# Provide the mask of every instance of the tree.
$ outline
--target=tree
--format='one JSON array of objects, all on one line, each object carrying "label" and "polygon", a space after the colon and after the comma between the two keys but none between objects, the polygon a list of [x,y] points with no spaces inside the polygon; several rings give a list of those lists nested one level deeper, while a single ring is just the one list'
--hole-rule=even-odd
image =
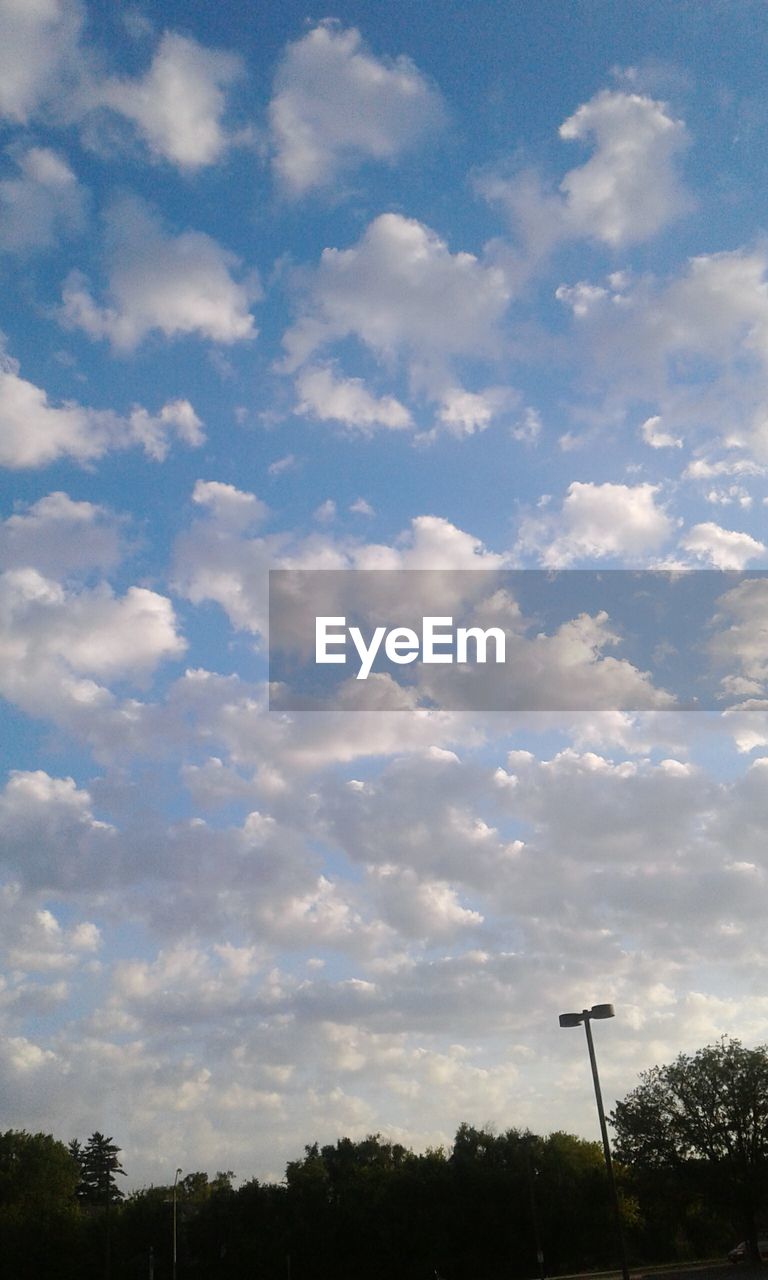
[{"label": "tree", "polygon": [[670,1064],[653,1068],[640,1076],[641,1083],[617,1105],[610,1118],[617,1134],[616,1151],[618,1158],[642,1170],[685,1169],[696,1179],[715,1204],[728,1204],[747,1240],[754,1262],[759,1264],[757,1220],[766,1203],[768,1188],[768,1046],[746,1049],[739,1040],[724,1038],[689,1055],[681,1054]]},{"label": "tree", "polygon": [[115,1145],[111,1137],[106,1137],[97,1131],[93,1133],[85,1146],[77,1153],[80,1161],[81,1180],[78,1189],[78,1196],[84,1202],[99,1205],[108,1205],[123,1199],[123,1193],[117,1185],[115,1179],[115,1174],[126,1176],[118,1158],[121,1149]]},{"label": "tree", "polygon": [[78,1178],[78,1168],[64,1144],[44,1133],[30,1134],[24,1131],[8,1131],[0,1135],[0,1208],[22,1210],[34,1209],[38,1213],[70,1208]]},{"label": "tree", "polygon": [[79,1274],[73,1264],[82,1244],[82,1221],[74,1196],[78,1175],[77,1166],[63,1143],[44,1133],[31,1134],[24,1131],[8,1131],[0,1135],[0,1235],[3,1264],[15,1280],[59,1280]]}]

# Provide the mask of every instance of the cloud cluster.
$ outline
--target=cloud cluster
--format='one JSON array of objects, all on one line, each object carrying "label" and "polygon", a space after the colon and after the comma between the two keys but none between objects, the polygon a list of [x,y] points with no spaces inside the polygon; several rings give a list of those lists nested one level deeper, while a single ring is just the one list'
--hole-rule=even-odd
[{"label": "cloud cluster", "polygon": [[410,420],[409,410],[391,396],[376,400],[360,379],[336,379],[329,370],[307,365],[320,352],[352,336],[384,365],[395,359],[403,361],[412,391],[440,404],[438,421],[461,435],[485,426],[509,402],[508,388],[496,388],[480,393],[469,393],[457,381],[455,363],[463,359],[499,357],[502,349],[502,323],[512,294],[503,265],[465,252],[453,253],[436,233],[417,220],[388,212],[372,221],[357,244],[346,250],[325,248],[308,284],[298,320],[284,335],[285,370],[298,371],[300,410],[363,428],[407,426]]},{"label": "cloud cluster", "polygon": [[44,147],[31,147],[16,158],[21,176],[0,181],[0,250],[17,253],[49,248],[56,245],[60,237],[79,232],[84,225],[85,203],[84,193],[66,160],[54,151]]},{"label": "cloud cluster", "polygon": [[562,124],[558,136],[568,142],[594,142],[594,152],[586,162],[566,172],[555,195],[545,191],[537,174],[530,171],[509,178],[497,173],[482,175],[478,184],[487,198],[505,207],[529,251],[536,257],[571,239],[595,239],[616,250],[651,238],[692,205],[679,174],[679,159],[689,142],[684,124],[670,115],[665,105],[646,96],[603,89]]},{"label": "cloud cluster", "polygon": [[289,196],[298,198],[313,189],[327,185],[352,165],[368,158],[391,161],[442,122],[441,98],[408,58],[378,59],[366,49],[359,32],[355,28],[344,29],[332,21],[321,22],[298,41],[288,45],[275,78],[274,93],[269,110],[276,176]]},{"label": "cloud cluster", "polygon": [[584,414],[601,423],[621,421],[639,404],[655,408],[643,429],[649,444],[674,446],[678,438],[701,440],[703,447],[747,450],[760,463],[768,457],[764,385],[768,320],[767,258],[761,247],[701,255],[691,259],[665,280],[614,273],[601,285],[583,281],[558,287],[557,297],[574,315],[574,350],[582,368],[582,387],[595,398]]},{"label": "cloud cluster", "polygon": [[221,123],[226,107],[226,89],[244,73],[240,59],[234,54],[205,48],[191,38],[165,31],[156,49],[150,66],[144,75],[135,79],[110,77],[92,87],[94,104],[110,108],[133,123],[154,156],[171,162],[183,170],[194,170],[219,160],[232,141]]},{"label": "cloud cluster", "polygon": [[161,36],[145,74],[132,77],[109,74],[103,66],[105,59],[83,41],[84,7],[78,0],[4,0],[0,8],[0,115],[16,124],[27,124],[40,117],[48,124],[80,124],[86,141],[106,148],[101,117],[107,110],[134,127],[153,156],[189,172],[218,162],[235,139],[223,122],[228,108],[227,93],[244,72],[240,58],[233,53],[207,48],[192,38],[169,30]]},{"label": "cloud cluster", "polygon": [[79,76],[81,54],[79,40],[83,22],[83,10],[79,0],[3,0],[0,10],[0,114],[13,123],[26,124],[35,113],[59,97]]},{"label": "cloud cluster", "polygon": [[668,542],[675,525],[657,499],[658,487],[645,483],[633,485],[573,481],[569,486],[559,512],[551,512],[546,505],[540,514],[527,517],[521,524],[519,550],[524,555],[535,553],[540,563],[548,568],[563,568],[579,561],[613,558],[632,564],[641,563]]},{"label": "cloud cluster", "polygon": [[[557,1012],[590,997],[596,965],[620,1014],[602,1049],[604,1086],[610,1097],[629,1089],[640,1066],[739,1025],[743,1034],[761,1035],[767,1007],[698,990],[690,979],[716,936],[722,963],[738,985],[744,964],[762,971],[760,889],[765,877],[763,760],[726,785],[679,759],[616,759],[571,749],[540,759],[516,747],[501,761],[432,750],[411,761],[390,761],[365,776],[328,777],[322,796],[273,795],[273,814],[252,812],[240,827],[219,831],[200,822],[150,832],[144,849],[132,833],[96,823],[93,797],[68,781],[37,774],[16,774],[0,799],[6,865],[23,873],[26,892],[95,882],[88,858],[111,861],[110,886],[101,885],[100,911],[118,909],[141,913],[159,940],[147,955],[114,961],[82,1017],[79,1036],[30,1037],[23,1018],[66,997],[55,982],[68,981],[98,952],[98,917],[64,929],[53,913],[10,889],[17,924],[7,941],[24,974],[42,973],[43,983],[20,975],[2,1003],[8,1033],[0,1071],[12,1102],[42,1125],[47,1118],[114,1113],[116,1070],[124,1112],[115,1117],[144,1177],[154,1168],[148,1136],[168,1133],[195,1164],[214,1143],[243,1174],[277,1172],[314,1121],[318,1137],[363,1133],[383,1115],[412,1141],[448,1140],[461,1119],[527,1124],[545,1111],[553,1124],[588,1123],[589,1095],[557,1028]],[[362,915],[350,885],[331,873],[318,877],[303,840],[349,857],[366,877],[366,899],[379,918]],[[325,972],[325,957],[350,947],[354,960],[344,975]],[[241,1134],[245,1114],[260,1128],[260,1157]],[[546,1067],[531,1070],[530,1036],[547,1045]],[[275,963],[274,946],[296,951],[297,965]],[[153,884],[141,903],[134,889],[149,875]],[[33,863],[23,861],[31,837],[37,852]],[[60,1088],[62,1069],[79,1087]],[[422,1127],[411,1126],[417,1105]],[[509,1091],[518,1099],[510,1118]]]},{"label": "cloud cluster", "polygon": [[296,377],[296,387],[299,398],[296,411],[320,421],[332,421],[368,434],[377,426],[400,431],[413,425],[410,411],[393,396],[375,397],[360,378],[337,377],[331,367],[307,365]]},{"label": "cloud cluster", "polygon": [[253,338],[256,333],[249,305],[261,295],[255,275],[238,282],[233,273],[240,265],[237,258],[204,232],[186,231],[177,236],[167,232],[147,204],[138,198],[126,196],[114,202],[105,217],[105,252],[107,264],[107,297],[103,305],[95,301],[88,282],[78,272],[72,273],[64,285],[62,317],[66,324],[79,328],[95,339],[107,338],[117,351],[130,352],[154,329],[170,338],[194,333],[224,345]]},{"label": "cloud cluster", "polygon": [[160,461],[166,456],[173,435],[191,447],[199,446],[204,440],[202,424],[187,400],[168,401],[155,416],[138,405],[125,418],[110,410],[92,409],[71,401],[58,405],[51,403],[46,391],[20,376],[18,361],[0,352],[0,465],[16,469],[43,467],[66,457],[83,465],[96,460],[109,451],[140,445],[148,456]]},{"label": "cloud cluster", "polygon": [[58,491],[44,496],[24,510],[15,512],[0,524],[0,568],[4,569],[33,567],[49,578],[61,578],[73,573],[88,572],[93,569],[107,571],[118,563],[121,553],[121,524],[105,507],[85,501],[74,501],[66,493]]}]

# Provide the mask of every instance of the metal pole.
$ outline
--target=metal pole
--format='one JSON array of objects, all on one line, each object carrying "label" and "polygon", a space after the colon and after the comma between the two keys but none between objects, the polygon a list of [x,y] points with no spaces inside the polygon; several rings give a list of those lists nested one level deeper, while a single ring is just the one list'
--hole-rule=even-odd
[{"label": "metal pole", "polygon": [[606,1165],[614,1214],[617,1239],[619,1246],[623,1280],[629,1280],[629,1275],[618,1196],[611,1156],[606,1122],[591,1029],[591,1015],[589,1010],[582,1011],[592,1073]]},{"label": "metal pole", "polygon": [[177,1280],[177,1187],[178,1177],[182,1170],[177,1168],[174,1180],[173,1189],[173,1212],[172,1235],[172,1280]]}]

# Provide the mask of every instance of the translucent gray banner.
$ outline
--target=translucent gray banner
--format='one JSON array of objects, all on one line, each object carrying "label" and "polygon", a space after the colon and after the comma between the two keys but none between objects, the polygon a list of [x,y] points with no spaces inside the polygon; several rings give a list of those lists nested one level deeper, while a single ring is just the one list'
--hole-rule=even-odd
[{"label": "translucent gray banner", "polygon": [[482,711],[706,710],[748,705],[768,709],[768,572],[665,571],[389,570],[275,570],[270,572],[269,680],[271,710],[386,710],[423,708]]}]

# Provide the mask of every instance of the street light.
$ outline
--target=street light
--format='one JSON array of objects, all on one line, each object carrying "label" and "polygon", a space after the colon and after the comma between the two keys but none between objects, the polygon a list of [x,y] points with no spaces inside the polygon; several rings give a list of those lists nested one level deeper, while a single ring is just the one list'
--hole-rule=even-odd
[{"label": "street light", "polygon": [[574,1027],[583,1023],[585,1030],[592,1073],[606,1165],[608,1176],[620,1254],[623,1280],[629,1280],[629,1276],[618,1197],[611,1156],[591,1027],[591,1021],[595,1019],[600,1020],[614,1017],[614,1008],[612,1004],[599,1004],[583,1010],[579,1013],[564,1013],[559,1016],[559,1025],[564,1028]]},{"label": "street light", "polygon": [[178,1177],[182,1172],[182,1168],[177,1168],[175,1175],[173,1187],[173,1191],[172,1238],[172,1274],[173,1280],[176,1280],[177,1270],[177,1189]]}]

